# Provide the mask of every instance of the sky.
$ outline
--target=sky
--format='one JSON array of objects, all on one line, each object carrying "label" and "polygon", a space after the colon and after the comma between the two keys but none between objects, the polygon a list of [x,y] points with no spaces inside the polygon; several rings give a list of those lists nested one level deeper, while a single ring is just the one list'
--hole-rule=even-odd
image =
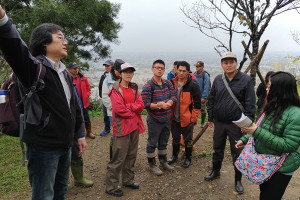
[{"label": "sky", "polygon": [[[192,2],[192,0],[110,0],[110,2],[117,3],[121,3],[121,9],[117,21],[121,23],[123,27],[119,33],[119,45],[111,45],[113,52],[215,52],[214,48],[217,43],[213,40],[208,38],[202,34],[197,29],[189,27],[186,23],[191,23],[184,15],[179,8],[182,7],[182,2]],[[300,52],[300,46],[292,40],[291,31],[300,31],[300,23],[299,25],[300,15],[295,11],[289,11],[277,16],[273,17],[262,38],[260,44],[261,46],[266,39],[270,40],[266,51],[281,51],[288,52],[293,51]],[[242,51],[241,38],[234,43],[234,51]]]}]

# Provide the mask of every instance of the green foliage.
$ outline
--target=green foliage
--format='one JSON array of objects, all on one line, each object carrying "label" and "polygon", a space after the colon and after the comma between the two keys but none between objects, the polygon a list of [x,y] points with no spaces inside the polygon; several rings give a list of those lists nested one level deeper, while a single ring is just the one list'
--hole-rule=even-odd
[{"label": "green foliage", "polygon": [[148,110],[144,109],[141,114],[142,115],[147,115],[147,111]]},{"label": "green foliage", "polygon": [[[30,35],[33,29],[40,24],[45,23],[54,23],[63,27],[65,36],[68,41],[68,57],[63,61],[66,63],[73,61],[80,63],[80,59],[88,60],[93,59],[95,60],[106,57],[112,52],[108,43],[117,43],[118,33],[121,28],[121,24],[115,21],[120,9],[120,4],[112,3],[106,0],[78,0],[74,1],[68,0],[41,0],[37,1],[33,0],[22,0],[20,1],[4,0],[2,4],[5,8],[8,14],[14,21],[24,41],[29,44]],[[82,63],[84,68],[88,67],[87,63]]]},{"label": "green foliage", "polygon": [[1,55],[0,58],[0,86],[6,81],[12,72],[12,70],[9,66],[5,60],[1,59]]},{"label": "green foliage", "polygon": [[3,135],[0,131],[0,192],[1,196],[12,192],[21,191],[28,191],[30,187],[27,174],[27,168],[21,166],[22,158],[22,153],[19,141],[19,138],[7,136]]},{"label": "green foliage", "polygon": [[100,99],[93,99],[89,98],[90,106],[88,108],[88,112],[90,117],[96,117],[103,116],[103,109],[102,104]]}]

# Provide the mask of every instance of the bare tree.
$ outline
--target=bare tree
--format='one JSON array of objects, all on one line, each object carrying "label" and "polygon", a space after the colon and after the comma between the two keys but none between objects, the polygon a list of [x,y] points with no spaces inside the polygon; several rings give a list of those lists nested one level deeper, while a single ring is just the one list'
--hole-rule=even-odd
[{"label": "bare tree", "polygon": [[292,33],[292,37],[295,42],[299,45],[300,45],[300,35],[298,31],[293,31]]},{"label": "bare tree", "polygon": [[[246,43],[246,48],[243,55],[243,58],[240,63],[239,69],[241,69],[247,58],[246,59],[247,54],[251,60],[259,53],[259,43],[263,34],[273,17],[282,13],[300,8],[300,0],[223,0],[199,0],[198,2],[191,4],[186,4],[182,3],[182,7],[181,9],[185,16],[192,22],[189,26],[197,29],[206,36],[218,42],[216,48],[218,52],[225,51],[233,51],[233,37],[236,35],[244,35]],[[251,69],[250,74],[255,84],[256,72],[258,68],[259,62],[256,62]]]}]

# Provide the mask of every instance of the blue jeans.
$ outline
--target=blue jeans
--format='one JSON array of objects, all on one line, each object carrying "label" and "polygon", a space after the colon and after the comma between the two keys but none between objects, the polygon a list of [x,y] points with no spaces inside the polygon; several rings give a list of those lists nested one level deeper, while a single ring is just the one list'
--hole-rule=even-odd
[{"label": "blue jeans", "polygon": [[107,114],[107,109],[103,104],[103,113],[105,128],[105,132],[108,132],[109,134],[110,130],[110,120],[108,115]]},{"label": "blue jeans", "polygon": [[32,200],[63,200],[68,187],[69,170],[71,158],[71,148],[50,148],[27,144],[28,173],[29,177],[30,184],[32,188]]}]

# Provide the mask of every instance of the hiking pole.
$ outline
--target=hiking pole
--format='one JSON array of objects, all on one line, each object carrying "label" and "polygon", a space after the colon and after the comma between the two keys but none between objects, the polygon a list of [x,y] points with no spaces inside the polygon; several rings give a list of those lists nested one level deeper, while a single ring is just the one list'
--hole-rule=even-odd
[{"label": "hiking pole", "polygon": [[[206,123],[205,125],[196,136],[193,140],[193,145],[197,142],[207,129],[208,128],[208,124]],[[183,159],[183,158],[185,154],[185,152],[184,152],[178,156],[178,159]]]},{"label": "hiking pole", "polygon": [[205,125],[198,134],[199,135],[196,135],[195,139],[193,141],[193,145],[197,142],[204,133],[208,127],[208,123],[205,124]]}]

